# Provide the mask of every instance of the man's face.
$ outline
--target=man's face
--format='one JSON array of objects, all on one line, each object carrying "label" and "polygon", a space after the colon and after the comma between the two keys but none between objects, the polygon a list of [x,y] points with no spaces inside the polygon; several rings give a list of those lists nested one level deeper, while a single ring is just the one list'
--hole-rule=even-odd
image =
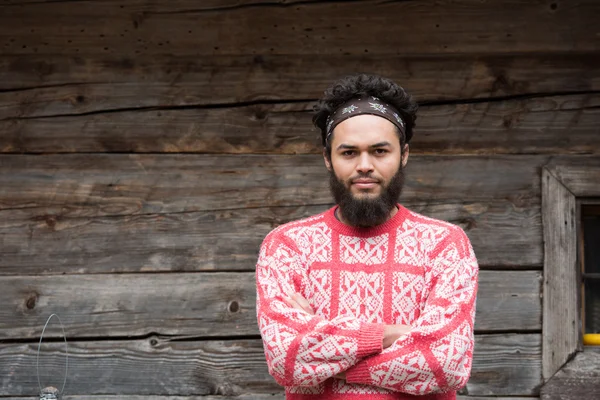
[{"label": "man's face", "polygon": [[352,225],[367,227],[376,225],[385,221],[394,207],[401,190],[403,181],[402,168],[408,160],[408,145],[401,154],[399,138],[394,125],[386,119],[371,115],[360,115],[341,122],[334,130],[331,146],[331,160],[325,159],[325,163],[332,174],[331,185],[332,192],[338,203],[343,217]]}]

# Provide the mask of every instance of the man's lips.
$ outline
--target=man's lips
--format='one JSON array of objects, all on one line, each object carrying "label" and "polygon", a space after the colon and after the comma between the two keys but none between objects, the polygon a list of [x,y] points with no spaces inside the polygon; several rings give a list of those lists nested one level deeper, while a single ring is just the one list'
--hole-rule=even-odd
[{"label": "man's lips", "polygon": [[379,184],[379,180],[359,178],[361,179],[358,179],[352,180],[352,185],[359,188],[372,188]]}]

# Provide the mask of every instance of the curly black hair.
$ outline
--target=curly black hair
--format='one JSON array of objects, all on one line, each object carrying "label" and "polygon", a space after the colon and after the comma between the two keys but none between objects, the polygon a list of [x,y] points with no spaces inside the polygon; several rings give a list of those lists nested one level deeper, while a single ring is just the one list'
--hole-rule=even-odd
[{"label": "curly black hair", "polygon": [[313,108],[315,113],[312,120],[314,125],[321,130],[322,143],[330,157],[331,153],[331,140],[327,140],[326,122],[328,117],[341,105],[354,98],[366,96],[374,96],[396,108],[405,123],[406,131],[404,137],[398,130],[401,148],[412,139],[418,105],[402,87],[390,80],[379,76],[366,74],[358,74],[345,77],[337,81],[325,91],[323,96]]}]

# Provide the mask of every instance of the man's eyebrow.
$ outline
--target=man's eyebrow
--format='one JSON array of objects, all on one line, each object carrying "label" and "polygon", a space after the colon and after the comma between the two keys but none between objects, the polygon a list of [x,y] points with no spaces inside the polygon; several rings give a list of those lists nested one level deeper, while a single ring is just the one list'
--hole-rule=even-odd
[{"label": "man's eyebrow", "polygon": [[336,149],[336,150],[345,149],[357,149],[358,147],[353,145],[345,144],[340,144]]},{"label": "man's eyebrow", "polygon": [[376,148],[390,146],[392,145],[389,142],[385,141],[384,142],[380,142],[369,146],[371,148]]},{"label": "man's eyebrow", "polygon": [[[389,142],[385,141],[381,142],[380,142],[370,145],[369,148],[371,149],[384,147],[392,145]],[[338,150],[344,149],[347,150],[353,150],[358,148],[358,146],[347,144],[341,144],[335,149]]]}]

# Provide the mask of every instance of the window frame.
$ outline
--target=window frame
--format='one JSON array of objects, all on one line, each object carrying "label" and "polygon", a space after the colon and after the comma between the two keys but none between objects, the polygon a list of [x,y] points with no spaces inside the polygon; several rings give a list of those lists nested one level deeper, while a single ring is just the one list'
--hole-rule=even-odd
[{"label": "window frame", "polygon": [[600,198],[600,159],[584,157],[569,164],[552,162],[542,168],[542,216],[544,247],[543,321],[542,326],[542,375],[545,383],[554,376],[578,352],[583,351],[581,311],[582,303],[580,286],[581,280],[581,264],[579,258],[579,249],[581,237],[580,226],[580,204],[586,202],[586,198]]},{"label": "window frame", "polygon": [[[584,244],[585,242],[583,224],[583,207],[588,206],[596,206],[600,207],[600,196],[599,198],[587,199],[577,199],[578,215],[578,224],[579,222],[578,232],[579,252],[580,256],[584,256]],[[586,307],[584,298],[585,296],[584,288],[585,280],[585,261],[584,257],[580,257],[579,262],[579,269],[580,273],[579,278],[581,299],[582,297],[580,312],[582,327],[582,338],[585,333],[586,327],[585,321],[586,315],[585,311]],[[589,277],[588,280],[596,280],[600,281],[600,277]],[[600,212],[597,216],[600,218]]]}]

